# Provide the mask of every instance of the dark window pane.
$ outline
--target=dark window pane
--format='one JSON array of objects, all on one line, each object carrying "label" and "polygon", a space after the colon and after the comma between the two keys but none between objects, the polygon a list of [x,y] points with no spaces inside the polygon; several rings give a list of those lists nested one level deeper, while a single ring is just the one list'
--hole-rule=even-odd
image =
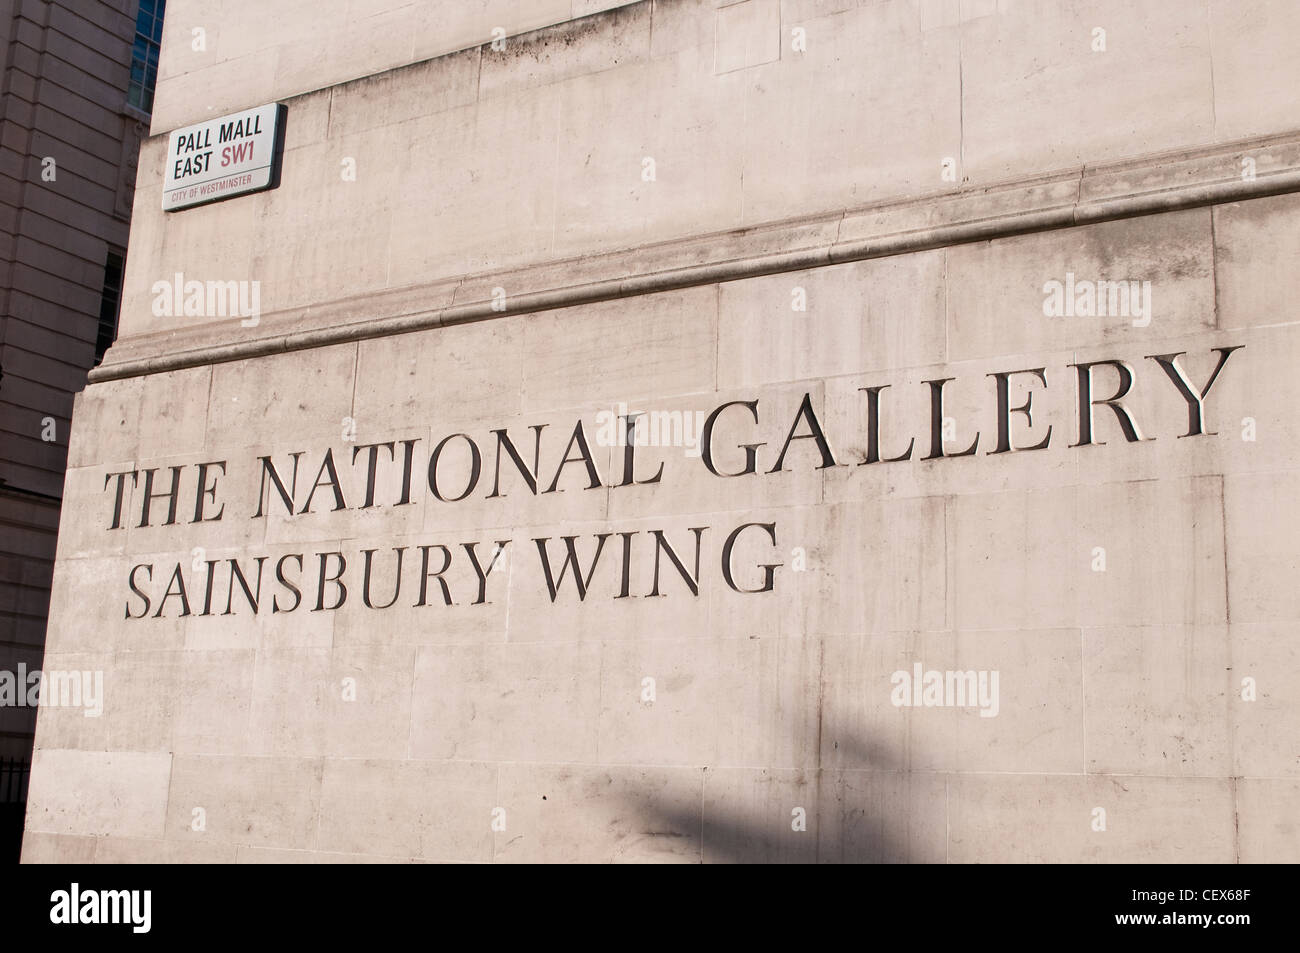
[{"label": "dark window pane", "polygon": [[130,86],[128,90],[128,103],[145,111],[151,111],[157,76],[165,0],[140,0],[136,26],[136,36],[133,44]]},{"label": "dark window pane", "polygon": [[96,366],[100,363],[104,355],[115,339],[119,314],[123,268],[122,254],[110,251],[107,255],[96,345]]}]

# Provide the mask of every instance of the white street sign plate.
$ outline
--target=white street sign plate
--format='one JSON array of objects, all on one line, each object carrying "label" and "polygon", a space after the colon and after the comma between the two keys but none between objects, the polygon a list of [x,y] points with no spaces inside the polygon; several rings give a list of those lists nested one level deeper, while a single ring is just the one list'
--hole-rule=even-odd
[{"label": "white street sign plate", "polygon": [[172,211],[273,187],[277,184],[278,166],[282,144],[280,136],[285,110],[280,104],[273,103],[175,130],[170,134],[162,200],[163,210]]}]

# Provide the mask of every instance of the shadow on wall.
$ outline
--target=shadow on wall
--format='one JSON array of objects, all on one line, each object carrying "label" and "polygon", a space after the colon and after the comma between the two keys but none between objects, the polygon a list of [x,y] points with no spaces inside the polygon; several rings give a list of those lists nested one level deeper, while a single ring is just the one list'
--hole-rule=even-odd
[{"label": "shadow on wall", "polygon": [[829,740],[835,763],[849,767],[807,769],[705,768],[703,790],[697,805],[642,789],[628,802],[636,817],[632,836],[644,846],[647,838],[683,838],[672,851],[681,860],[688,852],[706,863],[911,863],[944,862],[946,845],[946,780],[941,774],[906,772],[886,750],[864,738],[842,736]]}]

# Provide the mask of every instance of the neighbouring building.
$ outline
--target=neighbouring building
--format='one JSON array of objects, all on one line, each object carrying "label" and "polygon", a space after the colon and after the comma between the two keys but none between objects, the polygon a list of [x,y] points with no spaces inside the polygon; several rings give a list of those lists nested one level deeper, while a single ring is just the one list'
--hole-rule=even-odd
[{"label": "neighbouring building", "polygon": [[164,0],[9,0],[0,4],[3,83],[0,93],[3,133],[0,137],[0,667],[0,861],[17,860],[37,711],[25,703],[41,667],[74,395],[85,386],[87,373],[111,345],[115,333],[139,146],[147,132],[158,53]]},{"label": "neighbouring building", "polygon": [[[1300,586],[1298,426],[1300,137],[1294,104],[1300,7],[1285,0],[676,0],[453,3],[449,0],[175,0],[168,8],[150,134],[141,147],[118,336],[74,408],[44,665],[63,674],[59,702],[39,711],[23,854],[25,861],[1159,861],[1300,860]],[[57,497],[62,457],[27,431],[33,489]],[[103,245],[78,258],[91,296]],[[30,194],[40,147],[19,148]]]}]

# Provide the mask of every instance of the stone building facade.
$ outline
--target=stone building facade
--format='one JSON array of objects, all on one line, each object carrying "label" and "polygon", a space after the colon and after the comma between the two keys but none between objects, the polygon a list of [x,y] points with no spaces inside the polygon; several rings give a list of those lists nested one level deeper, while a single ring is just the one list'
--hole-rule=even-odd
[{"label": "stone building facade", "polygon": [[0,3],[0,114],[4,119],[0,143],[0,674],[0,833],[0,860],[17,860],[36,713],[4,680],[40,671],[74,394],[86,386],[87,373],[113,341],[139,147],[148,127],[147,103],[130,92],[134,69],[143,91],[149,53],[135,63],[138,0],[6,0]]},{"label": "stone building facade", "polygon": [[[1296,651],[1297,323],[1300,137],[1292,104],[1300,10],[1283,0],[741,0],[299,3],[171,4],[151,133],[141,151],[119,339],[76,404],[45,665],[103,676],[102,715],[56,706],[40,711],[24,857],[29,861],[1271,861],[1300,859],[1300,652]],[[286,107],[279,187],[177,212],[161,210],[169,137],[180,128],[276,101]],[[212,282],[238,290],[242,307],[212,308]]]}]

